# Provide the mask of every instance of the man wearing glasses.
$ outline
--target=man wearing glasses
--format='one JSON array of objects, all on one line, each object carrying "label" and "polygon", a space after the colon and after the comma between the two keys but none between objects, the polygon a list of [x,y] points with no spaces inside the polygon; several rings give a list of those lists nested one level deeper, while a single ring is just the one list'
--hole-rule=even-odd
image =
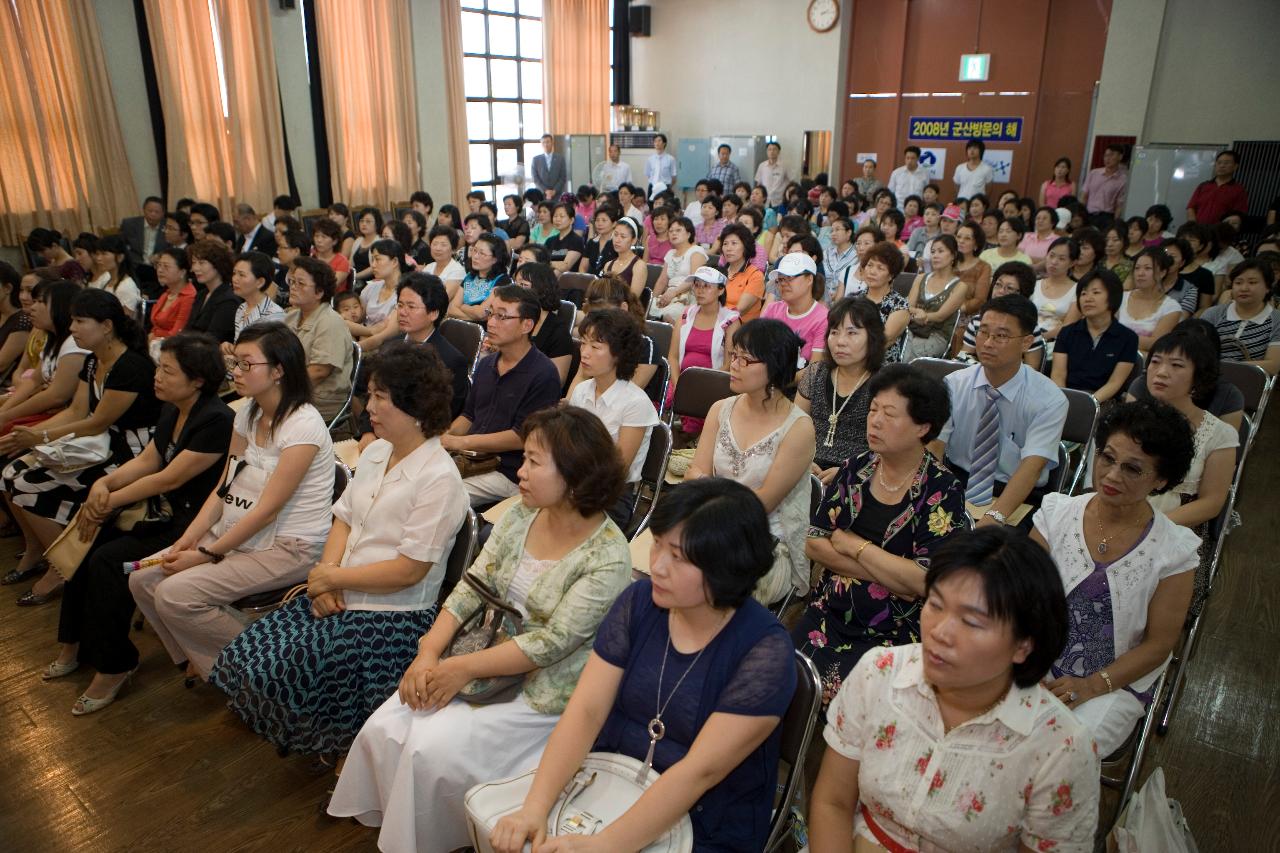
[{"label": "man wearing glasses", "polygon": [[468,476],[463,481],[473,507],[482,508],[518,493],[516,473],[523,463],[523,444],[519,431],[525,418],[532,413],[556,404],[560,397],[561,381],[554,364],[532,345],[530,337],[540,315],[540,306],[533,292],[517,285],[505,285],[495,288],[486,313],[487,345],[494,351],[477,365],[463,411],[441,438],[442,447],[454,454],[498,454],[498,469]]},{"label": "man wearing glasses", "polygon": [[[976,339],[977,365],[948,374],[945,380],[952,406],[951,416],[931,450],[954,472],[965,488],[965,501],[978,508],[979,525],[1006,524],[1022,504],[1038,506],[1054,467],[1068,409],[1066,398],[1050,379],[1024,363],[1023,356],[1033,342],[1037,316],[1035,305],[1023,295],[1004,295],[988,301],[981,310]],[[1028,527],[1032,515],[1027,512],[1023,520]]]}]

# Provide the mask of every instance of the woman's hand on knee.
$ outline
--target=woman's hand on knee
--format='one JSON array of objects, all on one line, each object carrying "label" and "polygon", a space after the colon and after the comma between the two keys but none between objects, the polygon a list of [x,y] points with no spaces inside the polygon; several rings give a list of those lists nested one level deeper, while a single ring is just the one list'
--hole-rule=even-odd
[{"label": "woman's hand on knee", "polygon": [[535,848],[546,840],[546,814],[540,816],[530,813],[525,807],[520,810],[504,817],[497,823],[490,836],[490,842],[496,853],[521,853],[525,842],[529,840]]},{"label": "woman's hand on knee", "polygon": [[399,689],[399,695],[401,702],[414,710],[422,710],[429,707],[428,696],[428,676],[430,672],[439,662],[434,655],[428,655],[420,653],[409,666],[400,682]]},{"label": "woman's hand on knee", "polygon": [[427,672],[427,689],[429,696],[428,708],[436,710],[448,704],[464,686],[474,678],[467,663],[466,656],[450,658],[441,661]]}]

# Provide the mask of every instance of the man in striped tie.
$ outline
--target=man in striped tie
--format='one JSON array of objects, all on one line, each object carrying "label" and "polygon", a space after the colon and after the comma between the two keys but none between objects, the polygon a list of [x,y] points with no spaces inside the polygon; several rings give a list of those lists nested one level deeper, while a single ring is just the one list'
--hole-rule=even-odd
[{"label": "man in striped tie", "polygon": [[1023,503],[1038,506],[1056,459],[1067,412],[1067,400],[1052,380],[1023,363],[1023,355],[1031,345],[1038,314],[1031,300],[1016,294],[993,298],[982,307],[976,341],[979,364],[949,374],[946,378],[953,414],[932,449],[966,486],[966,502],[985,509],[978,524],[1004,524]]}]

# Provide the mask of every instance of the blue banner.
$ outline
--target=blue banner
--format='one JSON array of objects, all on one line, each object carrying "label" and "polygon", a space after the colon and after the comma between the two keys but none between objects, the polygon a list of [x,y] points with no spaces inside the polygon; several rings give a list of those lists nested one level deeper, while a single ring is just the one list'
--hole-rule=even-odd
[{"label": "blue banner", "polygon": [[971,139],[980,139],[986,142],[1017,143],[1021,141],[1023,122],[1023,117],[931,117],[911,116],[908,135],[911,140],[946,142],[962,142]]}]

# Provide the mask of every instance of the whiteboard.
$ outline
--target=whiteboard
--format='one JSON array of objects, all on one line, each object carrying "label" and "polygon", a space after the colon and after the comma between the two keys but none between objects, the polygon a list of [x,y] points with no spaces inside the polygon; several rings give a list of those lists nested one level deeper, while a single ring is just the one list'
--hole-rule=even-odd
[{"label": "whiteboard", "polygon": [[1155,204],[1165,204],[1173,211],[1173,228],[1185,222],[1187,205],[1197,185],[1213,177],[1214,160],[1219,152],[1228,146],[1224,145],[1208,146],[1136,146],[1132,153],[1125,216],[1145,216],[1146,209]]}]

